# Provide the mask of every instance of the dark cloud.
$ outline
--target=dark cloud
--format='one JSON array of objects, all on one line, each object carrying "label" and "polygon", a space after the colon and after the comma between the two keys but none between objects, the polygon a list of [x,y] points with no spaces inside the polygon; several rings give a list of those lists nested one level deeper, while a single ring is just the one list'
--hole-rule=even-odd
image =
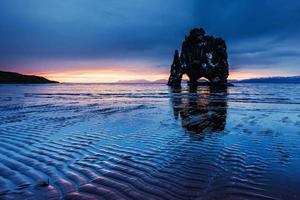
[{"label": "dark cloud", "polygon": [[298,45],[300,41],[300,2],[291,0],[234,0],[230,1],[220,0],[153,0],[149,1],[143,0],[112,1],[92,0],[53,0],[49,1],[31,0],[24,1],[20,0],[1,0],[0,5],[0,66],[20,66],[26,62],[23,66],[30,66],[30,58],[36,62],[40,59],[44,61],[48,59],[66,60],[107,59],[155,61],[154,68],[168,67],[174,49],[179,47],[184,35],[193,27],[204,27],[208,33],[225,38],[228,43],[230,62],[232,69],[239,69],[244,66],[252,67],[263,66],[267,67],[286,66],[285,70],[296,69],[298,64],[300,63]]}]

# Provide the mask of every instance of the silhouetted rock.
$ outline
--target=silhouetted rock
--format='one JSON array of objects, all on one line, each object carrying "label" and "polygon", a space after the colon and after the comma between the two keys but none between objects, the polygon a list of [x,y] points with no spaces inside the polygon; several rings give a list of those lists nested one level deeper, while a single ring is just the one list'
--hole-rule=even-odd
[{"label": "silhouetted rock", "polygon": [[0,83],[9,84],[21,83],[22,84],[33,84],[50,83],[59,83],[56,81],[52,81],[47,79],[43,77],[31,75],[24,75],[17,73],[12,72],[8,72],[0,71]]},{"label": "silhouetted rock", "polygon": [[227,78],[229,74],[227,56],[227,50],[226,45],[224,40],[220,38],[215,38],[215,37],[206,35],[204,29],[200,28],[196,28],[191,30],[189,36],[186,36],[182,44],[182,48],[180,56],[177,49],[175,52],[173,63],[171,66],[171,71],[168,83],[168,85],[173,86],[180,86],[182,75],[186,73],[189,78],[189,83],[192,85],[197,85],[197,80],[203,77],[209,80],[211,85],[227,85]]},{"label": "silhouetted rock", "polygon": [[175,52],[172,65],[171,64],[170,75],[168,82],[168,85],[176,86],[180,86],[181,85],[182,75],[183,75],[182,66],[179,56],[178,50],[175,50]]}]

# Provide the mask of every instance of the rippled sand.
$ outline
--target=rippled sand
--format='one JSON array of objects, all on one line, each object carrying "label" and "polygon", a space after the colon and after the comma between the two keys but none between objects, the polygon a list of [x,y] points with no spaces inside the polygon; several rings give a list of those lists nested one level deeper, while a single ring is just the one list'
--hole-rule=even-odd
[{"label": "rippled sand", "polygon": [[164,85],[70,84],[52,85],[0,85],[0,199],[157,199],[234,199],[300,199],[300,85],[288,84],[284,85],[274,84],[238,84],[225,90],[213,90],[207,87],[199,87],[196,94],[184,87],[180,90],[170,90]]}]

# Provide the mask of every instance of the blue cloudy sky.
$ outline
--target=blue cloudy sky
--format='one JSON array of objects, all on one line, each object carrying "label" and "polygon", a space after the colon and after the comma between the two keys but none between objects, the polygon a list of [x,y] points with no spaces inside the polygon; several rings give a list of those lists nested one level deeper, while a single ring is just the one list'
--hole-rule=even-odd
[{"label": "blue cloudy sky", "polygon": [[127,72],[130,79],[136,77],[141,78],[144,73],[155,78],[159,78],[167,75],[172,58],[173,50],[180,47],[185,34],[193,27],[203,27],[210,34],[224,38],[228,45],[230,68],[233,74],[243,74],[249,76],[295,75],[300,74],[300,1],[293,0],[143,0],[6,0],[0,0],[0,69],[25,73],[49,74],[54,77],[58,73],[71,76],[73,72],[95,72],[111,74],[121,72]]}]

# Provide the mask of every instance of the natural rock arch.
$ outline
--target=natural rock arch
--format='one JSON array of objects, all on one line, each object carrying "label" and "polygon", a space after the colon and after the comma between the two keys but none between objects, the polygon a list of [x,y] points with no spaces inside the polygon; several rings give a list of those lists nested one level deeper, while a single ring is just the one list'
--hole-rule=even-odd
[{"label": "natural rock arch", "polygon": [[197,80],[203,77],[209,80],[210,84],[216,86],[223,85],[227,85],[227,79],[229,74],[227,56],[227,49],[226,44],[224,40],[220,38],[216,38],[212,36],[206,35],[205,30],[201,28],[196,28],[191,30],[189,35],[185,36],[185,40],[183,41],[180,56],[178,50],[175,50],[173,61],[170,72],[170,76],[168,81],[168,85],[173,86],[181,86],[182,75],[185,74],[189,77],[190,85],[197,85]]}]

